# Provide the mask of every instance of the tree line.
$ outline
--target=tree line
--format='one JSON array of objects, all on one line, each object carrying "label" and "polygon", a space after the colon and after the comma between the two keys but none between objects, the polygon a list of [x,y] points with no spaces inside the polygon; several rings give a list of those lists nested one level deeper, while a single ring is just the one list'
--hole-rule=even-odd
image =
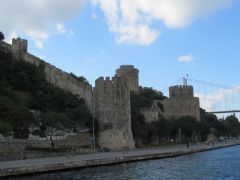
[{"label": "tree line", "polygon": [[6,136],[13,135],[14,138],[29,138],[29,129],[36,129],[31,133],[44,137],[48,134],[52,135],[55,130],[60,129],[68,129],[72,130],[78,127],[92,127],[92,115],[85,103],[85,101],[77,96],[63,90],[52,85],[45,80],[44,71],[44,63],[37,67],[20,59],[15,59],[10,53],[6,53],[0,50],[0,134]]},{"label": "tree line", "polygon": [[[150,107],[155,99],[159,100],[163,100],[165,98],[162,93],[158,91],[151,88],[141,87],[138,94],[131,92],[131,111],[132,129],[134,138],[137,143],[145,145],[151,145],[156,138],[160,144],[168,143],[171,141],[182,143],[185,143],[189,141],[196,142],[200,142],[207,141],[208,134],[213,133],[217,137],[223,136],[232,137],[236,137],[240,136],[240,124],[238,119],[235,115],[231,115],[225,118],[225,120],[219,120],[216,115],[212,114],[208,114],[204,109],[200,109],[201,121],[197,122],[195,118],[190,116],[187,116],[176,119],[166,119],[160,115],[158,120],[150,123],[147,123],[142,113],[141,112],[141,108]],[[162,106],[158,104],[158,105],[161,110]]]},{"label": "tree line", "polygon": [[[31,133],[43,137],[47,135],[52,136],[55,130],[64,130],[68,129],[72,131],[78,127],[92,127],[92,115],[86,105],[84,100],[72,94],[54,86],[46,82],[44,74],[44,63],[37,67],[22,60],[17,60],[10,54],[0,50],[0,134],[7,136],[11,135],[15,138],[28,138],[30,133],[30,129],[35,129]],[[169,120],[159,115],[159,120],[148,124],[141,112],[141,108],[151,107],[154,100],[164,100],[166,97],[159,91],[145,87],[140,87],[138,95],[131,91],[131,118],[133,135],[136,142],[140,139],[143,144],[150,144],[152,140],[157,137],[160,143],[165,143],[171,140],[185,142],[189,140],[196,141],[206,141],[207,135],[213,131],[217,137],[224,136],[236,137],[240,135],[240,124],[238,120],[234,115],[229,116],[224,120],[220,122],[214,114],[208,114],[201,108],[201,121],[197,122],[194,118],[188,116],[173,120]],[[85,77],[70,74],[75,78],[83,82],[88,83]],[[4,35],[0,32],[0,40],[4,40]],[[164,106],[158,102],[158,106],[161,110]]]}]

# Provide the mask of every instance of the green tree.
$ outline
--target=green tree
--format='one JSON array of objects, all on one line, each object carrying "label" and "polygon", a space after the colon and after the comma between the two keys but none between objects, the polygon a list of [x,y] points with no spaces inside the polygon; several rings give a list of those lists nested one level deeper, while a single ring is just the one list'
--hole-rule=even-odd
[{"label": "green tree", "polygon": [[[45,114],[50,114],[47,112],[53,112],[58,113],[57,118],[60,119],[68,119],[69,121],[76,122],[77,126],[92,127],[92,115],[84,100],[72,94],[54,86],[45,80],[45,66],[42,62],[38,67],[23,60],[17,60],[9,53],[4,52],[0,48],[0,120],[2,120],[9,123],[13,129],[15,139],[16,138],[27,138],[29,134],[29,126],[36,121],[35,120],[30,110],[35,110]],[[47,127],[40,126],[42,124],[38,123],[42,137],[43,130]],[[84,78],[79,76],[79,80],[86,82],[88,81]],[[54,122],[54,118],[47,118]]]},{"label": "green tree", "polygon": [[[162,100],[165,98],[162,93],[152,88],[142,87],[140,87],[139,92],[137,94],[133,92],[131,92],[131,115],[132,129],[134,138],[138,143],[138,140],[142,141],[145,144],[149,144],[150,141],[153,137],[154,136],[158,137],[159,127],[159,122],[147,123],[146,124],[144,116],[141,113],[141,109],[146,107],[150,107],[154,101],[155,100]],[[158,106],[161,106],[160,102]]]},{"label": "green tree", "polygon": [[0,34],[0,40],[4,40],[4,38],[5,38],[3,33],[1,31]]},{"label": "green tree", "polygon": [[217,137],[224,135],[225,129],[225,127],[223,123],[218,120],[217,116],[213,114],[208,114],[208,112],[205,116],[205,120],[202,121],[205,122],[209,125],[210,129],[214,129],[214,135]]},{"label": "green tree", "polygon": [[235,115],[231,115],[227,117],[226,118],[223,122],[223,123],[225,126],[225,134],[233,137],[236,137],[240,135],[240,124],[238,119]]},{"label": "green tree", "polygon": [[29,136],[29,128],[32,123],[34,123],[34,118],[32,113],[28,110],[24,108],[20,107],[11,107],[7,113],[6,116],[6,122],[8,122],[12,126],[14,135],[13,133],[14,138],[25,139],[27,139]]},{"label": "green tree", "polygon": [[46,112],[46,113],[42,115],[41,120],[42,127],[46,127],[45,128],[47,132],[46,132],[50,137],[50,141],[53,149],[54,147],[55,149],[55,143],[53,139],[54,132],[57,130],[64,130],[73,128],[75,124],[74,123],[74,122],[69,119],[66,115],[62,113],[52,112]]},{"label": "green tree", "polygon": [[210,132],[210,128],[211,129],[209,124],[207,122],[201,121],[199,123],[199,127],[198,134],[200,139],[198,140],[202,141],[202,142],[207,140],[207,137]]},{"label": "green tree", "polygon": [[73,73],[71,71],[70,75],[74,78],[84,83],[89,84],[89,83],[85,77],[83,76],[77,76]]},{"label": "green tree", "polygon": [[140,107],[150,107],[152,104],[154,100],[163,100],[165,98],[162,93],[162,92],[152,89],[154,88],[144,87],[140,87],[139,92],[139,96],[138,96],[140,103]]},{"label": "green tree", "polygon": [[172,130],[172,123],[171,123],[164,118],[162,117],[160,117],[159,120],[159,140],[160,144],[162,142],[168,142],[169,138],[170,138],[170,134]]},{"label": "green tree", "polygon": [[5,137],[7,137],[11,135],[12,128],[10,124],[6,122],[2,121],[0,121],[0,134]]},{"label": "green tree", "polygon": [[198,123],[194,117],[188,116],[184,116],[182,117],[181,117],[176,120],[175,121],[173,126],[173,128],[174,126],[173,131],[176,137],[178,134],[178,130],[181,129],[181,132],[184,137],[184,140],[182,136],[182,138],[184,141],[188,141],[194,138],[192,137],[197,133],[199,128]]}]

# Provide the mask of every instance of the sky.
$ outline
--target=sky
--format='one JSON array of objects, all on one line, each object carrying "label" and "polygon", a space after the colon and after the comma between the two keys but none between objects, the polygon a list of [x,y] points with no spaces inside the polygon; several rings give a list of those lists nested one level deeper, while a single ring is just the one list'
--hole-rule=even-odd
[{"label": "sky", "polygon": [[[186,75],[193,79],[220,84],[233,87],[240,87],[239,77],[240,57],[240,1],[236,0],[67,0],[1,0],[0,29],[5,35],[5,41],[9,43],[14,36],[28,39],[30,53],[39,57],[65,71],[86,77],[89,82],[94,86],[96,79],[101,76],[114,76],[116,68],[124,64],[131,64],[140,70],[139,79],[141,85],[163,91],[167,95],[167,87]],[[219,106],[220,102],[234,100],[233,104],[238,105],[240,98],[236,91],[220,89],[206,89],[193,83],[197,97],[201,97],[201,105],[210,110],[226,107],[226,105]]]}]

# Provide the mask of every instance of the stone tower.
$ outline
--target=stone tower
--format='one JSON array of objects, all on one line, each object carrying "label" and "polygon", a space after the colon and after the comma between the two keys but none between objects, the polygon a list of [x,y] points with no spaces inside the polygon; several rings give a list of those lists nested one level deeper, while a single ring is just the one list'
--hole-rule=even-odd
[{"label": "stone tower", "polygon": [[21,57],[21,56],[23,52],[27,53],[28,45],[28,41],[24,39],[18,38],[16,39],[12,39],[12,52],[17,58]]},{"label": "stone tower", "polygon": [[139,89],[139,80],[138,76],[139,70],[133,67],[135,66],[131,65],[123,65],[121,66],[120,67],[120,68],[116,70],[116,77],[118,77],[126,80],[129,84],[130,91],[134,91],[134,92],[138,93]]},{"label": "stone tower", "polygon": [[131,127],[131,123],[130,100],[130,93],[128,83],[123,79],[117,77],[113,77],[111,81],[108,76],[105,80],[102,76],[95,81],[94,95],[95,107],[95,115],[99,122],[99,129],[98,144],[102,147],[106,147],[112,149],[121,149],[125,148],[130,149],[135,147],[135,144],[133,138]]},{"label": "stone tower", "polygon": [[185,85],[181,86],[173,86],[169,87],[169,97],[172,98],[193,98],[194,95],[193,90],[193,86],[188,85]]},{"label": "stone tower", "polygon": [[169,88],[169,99],[165,99],[163,102],[164,106],[163,114],[166,118],[171,119],[176,119],[183,116],[191,116],[195,118],[196,118],[197,121],[200,121],[200,109],[199,98],[195,97],[194,98],[193,86],[188,85],[184,85],[182,86],[173,86]]}]

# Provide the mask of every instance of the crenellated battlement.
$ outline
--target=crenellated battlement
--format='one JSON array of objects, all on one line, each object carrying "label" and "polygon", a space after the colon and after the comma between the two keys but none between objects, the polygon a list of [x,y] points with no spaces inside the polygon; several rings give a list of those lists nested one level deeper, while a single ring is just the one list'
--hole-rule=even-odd
[{"label": "crenellated battlement", "polygon": [[117,69],[118,72],[118,70],[122,71],[120,70],[125,71],[123,70],[128,71],[128,70],[131,71],[133,70],[139,72],[138,69],[135,68],[134,65],[121,65],[119,69]]},{"label": "crenellated battlement", "polygon": [[96,79],[96,82],[103,83],[107,83],[112,82],[113,83],[117,81],[117,80],[121,78],[115,77],[98,77],[100,78]]},{"label": "crenellated battlement", "polygon": [[27,52],[28,48],[28,41],[24,39],[18,38],[17,39],[13,38],[12,41],[12,54],[13,52],[16,56],[18,53],[18,55],[24,52]]},{"label": "crenellated battlement", "polygon": [[[114,97],[115,92],[119,90],[119,87],[125,88],[124,89],[124,91],[120,91],[123,92],[126,90],[128,91],[127,95],[130,92],[129,90],[129,86],[128,84],[125,80],[118,77],[111,77],[113,78],[107,77],[99,77],[95,82],[95,93],[109,94],[108,95],[109,97],[113,95]],[[114,98],[113,96],[112,98]]]},{"label": "crenellated battlement", "polygon": [[194,96],[193,87],[194,86],[186,85],[175,85],[177,86],[173,86],[169,87],[169,97],[171,98],[186,97],[192,97]]},{"label": "crenellated battlement", "polygon": [[133,65],[121,65],[119,69],[116,70],[116,76],[124,76],[130,73],[133,74],[138,75],[139,71],[140,70],[136,69]]},{"label": "crenellated battlement", "polygon": [[169,98],[163,101],[164,109],[163,115],[168,119],[176,119],[185,116],[191,116],[195,118],[196,118],[197,121],[200,121],[200,111],[199,98],[195,97],[194,98],[193,86],[189,85],[176,85],[178,86],[173,86],[169,88]]}]

